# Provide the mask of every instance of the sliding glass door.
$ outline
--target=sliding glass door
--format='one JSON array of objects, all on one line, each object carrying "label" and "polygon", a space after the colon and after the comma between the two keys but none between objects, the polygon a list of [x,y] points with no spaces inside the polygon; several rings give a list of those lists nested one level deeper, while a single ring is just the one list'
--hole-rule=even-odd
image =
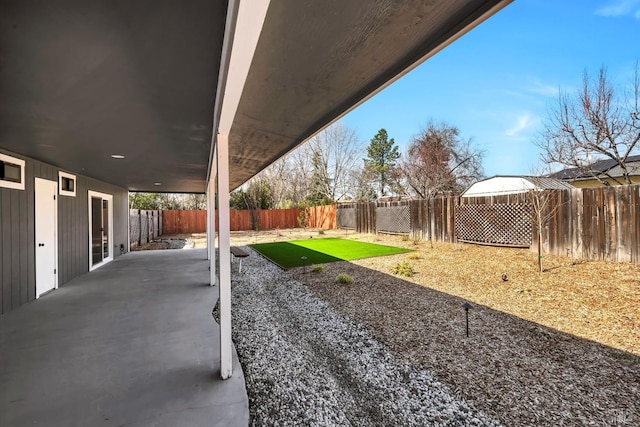
[{"label": "sliding glass door", "polygon": [[90,191],[88,192],[89,204],[89,268],[91,270],[113,259],[113,247],[112,243],[113,237],[113,207],[112,205],[113,199],[112,195]]}]

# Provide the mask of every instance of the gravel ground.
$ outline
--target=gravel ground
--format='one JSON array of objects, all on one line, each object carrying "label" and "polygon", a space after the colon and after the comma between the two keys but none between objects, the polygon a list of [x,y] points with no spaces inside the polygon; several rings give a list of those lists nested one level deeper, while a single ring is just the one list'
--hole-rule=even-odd
[{"label": "gravel ground", "polygon": [[410,364],[394,355],[361,325],[340,314],[281,269],[249,249],[253,253],[243,261],[243,273],[232,277],[233,339],[244,371],[250,404],[251,426],[317,426],[348,425],[367,426],[394,425],[496,426],[500,424],[453,394],[449,388],[438,381],[428,372]]},{"label": "gravel ground", "polygon": [[[495,294],[489,281],[476,287],[456,278],[456,272],[476,271],[470,263],[472,249],[460,252],[456,257],[440,260],[443,250],[421,251],[419,261],[408,260],[423,269],[417,276],[406,278],[390,274],[391,267],[410,257],[401,255],[325,264],[323,272],[302,274],[302,268],[289,270],[288,274],[305,284],[308,289],[343,315],[365,326],[377,340],[385,345],[394,353],[430,372],[468,402],[506,425],[519,426],[640,426],[640,356],[626,352],[512,315],[477,302]],[[470,336],[465,338],[465,315],[461,305],[470,300],[473,306],[470,312]],[[515,279],[504,284],[498,275],[506,299],[517,300],[520,294],[511,292]],[[530,302],[531,307],[543,311],[550,304],[548,299],[539,298]],[[335,284],[336,274],[348,274],[354,279],[351,285]],[[464,299],[453,294],[458,284],[471,298]],[[593,321],[598,315],[598,310],[594,308],[587,312]],[[576,302],[568,295],[564,303],[567,307]],[[486,257],[496,256],[495,251],[485,248]],[[418,279],[428,283],[422,286],[410,281]],[[627,347],[638,348],[636,344],[629,342]],[[536,285],[530,284],[531,290],[536,290]]]}]

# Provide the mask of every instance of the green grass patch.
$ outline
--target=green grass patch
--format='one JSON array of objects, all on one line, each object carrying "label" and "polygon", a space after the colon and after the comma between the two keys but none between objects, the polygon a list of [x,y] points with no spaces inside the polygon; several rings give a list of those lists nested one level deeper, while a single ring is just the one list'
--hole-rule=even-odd
[{"label": "green grass patch", "polygon": [[411,252],[412,250],[390,246],[335,238],[321,238],[317,239],[299,240],[285,242],[279,242],[250,245],[256,250],[280,266],[286,269],[303,266],[302,257],[306,257],[304,264],[309,267],[314,264],[321,264],[346,260],[350,260],[397,254]]}]

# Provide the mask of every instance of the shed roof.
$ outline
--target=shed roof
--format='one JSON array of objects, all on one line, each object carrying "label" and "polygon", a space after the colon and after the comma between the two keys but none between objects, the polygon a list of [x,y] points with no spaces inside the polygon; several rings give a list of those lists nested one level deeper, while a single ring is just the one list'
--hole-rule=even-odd
[{"label": "shed roof", "polygon": [[462,197],[476,197],[500,195],[524,193],[530,190],[564,190],[573,189],[574,187],[560,180],[554,178],[533,176],[495,176],[477,182],[471,185],[468,189],[463,192]]}]

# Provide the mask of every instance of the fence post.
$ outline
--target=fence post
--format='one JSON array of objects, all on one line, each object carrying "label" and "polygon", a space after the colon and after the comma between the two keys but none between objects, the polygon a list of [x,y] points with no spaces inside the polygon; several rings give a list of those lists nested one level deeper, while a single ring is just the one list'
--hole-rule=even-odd
[{"label": "fence post", "polygon": [[141,211],[139,208],[137,213],[138,221],[138,247],[140,247],[142,243],[142,228]]}]

